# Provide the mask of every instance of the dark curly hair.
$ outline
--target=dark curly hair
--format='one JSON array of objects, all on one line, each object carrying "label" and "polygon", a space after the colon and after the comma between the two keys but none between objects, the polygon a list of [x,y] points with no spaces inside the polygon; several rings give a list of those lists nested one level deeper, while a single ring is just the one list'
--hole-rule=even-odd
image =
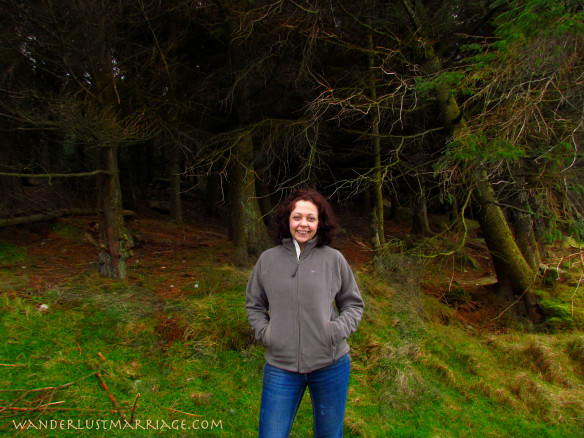
[{"label": "dark curly hair", "polygon": [[291,238],[289,219],[297,201],[309,201],[315,204],[318,210],[318,226],[316,236],[318,237],[317,246],[329,245],[333,238],[339,227],[336,217],[330,204],[324,196],[314,189],[304,188],[295,191],[285,200],[279,205],[276,215],[276,221],[279,241],[284,238]]}]

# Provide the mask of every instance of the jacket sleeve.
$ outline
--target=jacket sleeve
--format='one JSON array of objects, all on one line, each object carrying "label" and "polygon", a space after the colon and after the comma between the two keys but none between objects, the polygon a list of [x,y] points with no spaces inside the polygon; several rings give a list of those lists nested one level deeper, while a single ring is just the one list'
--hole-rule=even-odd
[{"label": "jacket sleeve", "polygon": [[333,340],[336,342],[349,337],[349,335],[356,331],[362,315],[364,304],[361,294],[357,285],[352,271],[346,259],[339,252],[339,270],[341,278],[341,287],[335,297],[336,305],[340,315],[332,322]]},{"label": "jacket sleeve", "polygon": [[268,314],[269,304],[265,291],[261,283],[260,277],[261,269],[261,256],[256,264],[248,281],[246,292],[246,310],[249,323],[254,332],[256,340],[258,340],[265,344],[264,336],[269,322]]}]

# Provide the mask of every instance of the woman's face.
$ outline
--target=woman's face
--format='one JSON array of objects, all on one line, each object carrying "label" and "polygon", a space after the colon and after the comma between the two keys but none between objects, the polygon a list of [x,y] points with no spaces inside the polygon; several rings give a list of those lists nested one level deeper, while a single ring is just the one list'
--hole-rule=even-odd
[{"label": "woman's face", "polygon": [[318,207],[312,201],[297,200],[290,215],[289,222],[291,236],[298,242],[300,247],[303,248],[304,244],[313,238],[316,234],[318,227]]}]

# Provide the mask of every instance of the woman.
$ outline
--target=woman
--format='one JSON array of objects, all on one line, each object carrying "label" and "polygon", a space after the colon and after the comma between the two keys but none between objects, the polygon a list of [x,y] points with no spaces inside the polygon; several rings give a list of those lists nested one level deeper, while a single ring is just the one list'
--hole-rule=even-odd
[{"label": "woman", "polygon": [[363,311],[363,301],[348,263],[340,252],[328,246],[334,233],[338,227],[330,205],[320,193],[311,189],[303,189],[294,193],[280,205],[277,216],[278,231],[281,244],[262,253],[258,260],[249,280],[246,295],[246,309],[249,322],[257,337],[266,347],[259,429],[259,438],[272,438],[287,437],[306,387],[310,390],[314,419],[314,433],[316,437],[342,437],[342,432],[350,368],[349,347],[346,340],[356,329]]}]

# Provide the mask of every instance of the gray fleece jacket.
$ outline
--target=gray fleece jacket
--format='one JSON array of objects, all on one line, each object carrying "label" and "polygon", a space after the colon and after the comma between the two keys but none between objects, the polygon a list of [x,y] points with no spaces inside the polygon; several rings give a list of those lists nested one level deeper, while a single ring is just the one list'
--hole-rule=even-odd
[{"label": "gray fleece jacket", "polygon": [[266,346],[266,361],[273,366],[294,372],[307,373],[329,365],[349,351],[346,339],[356,330],[362,314],[364,304],[350,267],[340,251],[326,246],[316,247],[316,239],[306,243],[298,260],[292,239],[284,239],[280,245],[262,252],[248,281],[246,296],[246,308],[248,319],[257,339]]}]

